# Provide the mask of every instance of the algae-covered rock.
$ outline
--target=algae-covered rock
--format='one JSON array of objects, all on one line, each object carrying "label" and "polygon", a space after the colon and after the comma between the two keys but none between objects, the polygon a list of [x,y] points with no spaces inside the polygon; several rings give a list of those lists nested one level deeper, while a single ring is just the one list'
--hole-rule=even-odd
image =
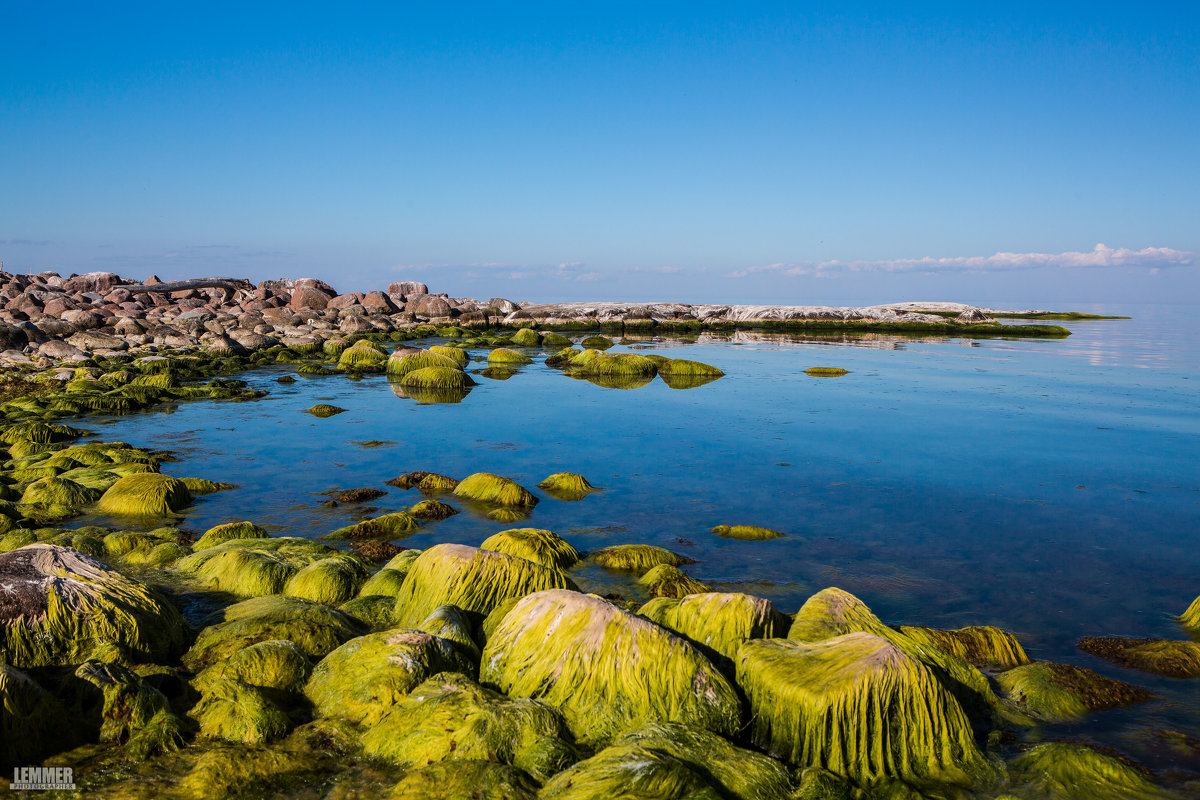
[{"label": "algae-covered rock", "polygon": [[718,368],[702,362],[684,359],[671,359],[656,360],[658,373],[669,387],[678,389],[691,388],[708,383],[724,376],[724,372]]},{"label": "algae-covered rock", "polygon": [[472,674],[477,673],[480,656],[480,650],[473,634],[474,625],[468,614],[456,606],[447,604],[437,608],[418,626],[419,630],[438,637],[451,643],[465,659],[471,668],[460,670]]},{"label": "algae-covered rock", "polygon": [[264,596],[282,592],[290,579],[303,568],[337,552],[319,543],[296,537],[280,537],[263,539],[233,539],[212,547],[203,549],[179,561],[175,566],[178,571],[194,575],[198,581],[210,588],[244,597]]},{"label": "algae-covered rock", "polygon": [[1028,664],[1008,670],[997,676],[997,681],[1007,697],[1032,716],[1048,722],[1066,722],[1080,719],[1092,711],[1105,710],[1147,701],[1153,697],[1150,692],[1139,687],[1103,676],[1089,669],[1072,665],[1041,661]]},{"label": "algae-covered rock", "polygon": [[188,478],[186,477],[181,479],[185,486],[193,496],[200,496],[237,488],[234,484],[215,482],[200,478]]},{"label": "algae-covered rock", "polygon": [[1099,637],[1086,637],[1078,642],[1078,647],[1083,651],[1124,667],[1176,678],[1191,678],[1200,677],[1200,642],[1147,638],[1136,638],[1113,636]]},{"label": "algae-covered rock", "polygon": [[489,520],[506,524],[510,524],[527,520],[531,515],[527,510],[518,508],[500,507],[487,512],[486,516]]},{"label": "algae-covered rock", "polygon": [[883,623],[863,601],[851,594],[835,587],[829,587],[810,597],[794,616],[787,638],[810,642],[815,642],[853,632],[866,632],[883,637],[930,667],[972,714],[981,709],[995,707],[997,700],[985,676],[961,658],[939,648],[917,640]]},{"label": "algae-covered rock", "polygon": [[247,539],[270,538],[266,530],[248,521],[241,521],[214,526],[205,532],[192,546],[195,551],[215,546],[234,539]]},{"label": "algae-covered rock", "polygon": [[383,371],[389,360],[389,354],[379,346],[367,340],[360,340],[341,352],[338,362],[338,367],[346,371],[366,372],[371,371]]},{"label": "algae-covered rock", "polygon": [[301,569],[289,578],[283,589],[284,594],[330,605],[339,605],[354,597],[368,577],[368,571],[353,557],[339,555],[316,561]]},{"label": "algae-covered rock", "polygon": [[536,485],[555,499],[567,501],[580,501],[591,493],[599,490],[587,481],[585,477],[577,473],[565,472],[552,474]]},{"label": "algae-covered rock", "polygon": [[488,364],[492,366],[512,366],[523,365],[532,363],[532,359],[528,356],[522,353],[506,348],[495,348],[489,352],[487,359]]},{"label": "algae-covered rock", "polygon": [[225,659],[216,661],[199,673],[192,683],[202,692],[219,682],[233,680],[253,687],[290,693],[301,692],[312,670],[312,662],[296,642],[284,640],[267,640],[255,643],[237,651]]},{"label": "algae-covered rock", "polygon": [[734,659],[741,643],[749,639],[766,639],[783,637],[791,623],[790,618],[781,612],[767,599],[744,594],[711,592],[691,595],[678,599],[663,597],[652,599],[638,610],[638,614],[678,633],[707,649],[714,661],[732,671]]},{"label": "algae-covered rock", "polygon": [[573,582],[559,571],[524,559],[497,552],[453,544],[440,544],[426,550],[413,562],[397,598],[395,616],[398,626],[415,627],[439,606],[450,604],[469,612],[485,615],[504,600],[552,588],[575,588]]},{"label": "algae-covered rock", "polygon": [[329,404],[318,404],[302,411],[318,418],[328,418],[343,413],[348,410]]},{"label": "algae-covered rock", "polygon": [[734,688],[697,648],[668,630],[598,598],[569,591],[553,590],[535,593],[518,601],[490,634],[483,655],[480,679],[513,696],[541,699],[561,709],[576,737],[589,743],[600,743],[647,722],[677,721],[731,736],[740,724],[741,706]]},{"label": "algae-covered rock", "polygon": [[709,530],[713,534],[725,538],[729,538],[750,541],[766,540],[785,537],[784,533],[769,528],[746,525],[718,525]]},{"label": "algae-covered rock", "polygon": [[839,377],[850,373],[849,371],[842,368],[834,367],[814,367],[804,370],[805,374],[814,377]]},{"label": "algae-covered rock", "polygon": [[524,771],[508,765],[491,761],[455,760],[440,762],[410,770],[392,788],[387,796],[388,800],[462,800],[467,797],[473,800],[537,800],[538,784]]},{"label": "algae-covered rock", "polygon": [[1040,744],[1014,759],[1011,765],[1011,777],[1014,784],[1021,787],[1021,797],[1044,797],[1059,800],[1168,800],[1173,796],[1153,785],[1136,769],[1111,756],[1101,754],[1086,746],[1061,743]]},{"label": "algae-covered rock", "polygon": [[429,520],[433,521],[446,519],[459,513],[458,510],[447,504],[434,499],[428,499],[416,503],[408,509],[408,513],[413,517],[419,520]]},{"label": "algae-covered rock", "polygon": [[593,335],[582,339],[581,346],[587,349],[604,350],[612,347],[615,343],[610,339],[600,335]]},{"label": "algae-covered rock", "polygon": [[461,370],[465,363],[449,353],[440,351],[448,350],[465,355],[462,351],[454,348],[440,348],[436,351],[432,349],[426,351],[406,349],[394,351],[386,364],[386,371],[390,379],[397,379],[417,370],[433,367],[456,370]]},{"label": "algae-covered rock", "polygon": [[412,568],[412,566],[423,552],[422,550],[413,548],[403,550],[390,559],[384,566],[384,568],[398,571],[407,574]]},{"label": "algae-covered rock", "polygon": [[30,483],[25,489],[20,499],[20,503],[40,505],[60,505],[75,509],[81,508],[92,503],[101,496],[100,492],[67,479],[56,477],[44,477]]},{"label": "algae-covered rock", "polygon": [[784,640],[748,640],[741,645],[736,660],[737,681],[751,704],[751,740],[770,754],[798,766],[817,766],[866,784],[891,777],[919,785],[939,783],[970,785],[990,779],[993,770],[976,746],[970,722],[956,700],[924,664],[884,638],[870,633],[856,632],[813,643]]},{"label": "algae-covered rock", "polygon": [[1195,631],[1200,631],[1200,596],[1198,596],[1179,617],[1179,621],[1182,625]]},{"label": "algae-covered rock", "polygon": [[457,480],[444,475],[426,471],[413,471],[398,476],[385,482],[389,485],[404,489],[416,488],[424,494],[428,495],[443,492],[452,492],[458,484]]},{"label": "algae-covered rock", "polygon": [[384,567],[369,578],[360,588],[359,596],[388,596],[394,598],[399,594],[407,573],[402,571]]},{"label": "algae-covered rock", "polygon": [[449,367],[426,367],[408,372],[399,381],[399,385],[411,394],[414,390],[423,389],[438,390],[448,392],[460,392],[475,385],[474,381],[456,365]]},{"label": "algae-covered rock", "polygon": [[221,680],[210,686],[188,714],[199,723],[201,735],[209,738],[248,744],[257,744],[273,741],[287,734],[293,725],[288,715],[265,690],[233,680]]},{"label": "algae-covered rock", "polygon": [[457,483],[453,491],[456,496],[475,501],[505,507],[532,508],[539,501],[530,492],[512,480],[489,473],[475,473]]},{"label": "algae-covered rock", "polygon": [[469,354],[459,347],[453,347],[441,345],[434,345],[429,348],[429,352],[443,356],[453,361],[461,368],[465,367],[469,360]]},{"label": "algae-covered rock", "polygon": [[916,641],[928,644],[974,665],[1008,669],[1031,662],[1016,637],[1004,630],[991,626],[972,626],[951,630],[945,630],[914,626],[900,626],[898,630]]},{"label": "algae-covered rock", "polygon": [[79,664],[90,659],[123,662],[154,661],[173,657],[184,647],[185,627],[179,612],[168,600],[152,588],[116,572],[97,559],[68,548],[45,544],[33,544],[0,555],[0,585],[6,587],[0,609],[0,660],[21,668]]},{"label": "algae-covered rock", "polygon": [[580,553],[572,546],[556,534],[547,530],[528,528],[518,528],[499,532],[489,537],[479,546],[483,549],[501,552],[529,560],[544,566],[565,570],[570,568],[580,560]]},{"label": "algae-covered rock", "polygon": [[487,761],[509,764],[525,771],[537,780],[544,780],[575,760],[575,752],[561,715],[549,706],[527,699],[510,700],[478,685],[464,675],[445,673],[423,682],[379,719],[363,736],[364,751],[369,756],[390,761],[401,766],[423,766],[448,760]]},{"label": "algae-covered rock", "polygon": [[156,473],[141,473],[124,476],[107,489],[98,501],[98,508],[103,512],[116,515],[145,517],[173,515],[190,505],[192,500],[190,493],[182,481]]},{"label": "algae-covered rock", "polygon": [[119,665],[91,659],[79,666],[75,673],[76,677],[92,685],[102,696],[100,740],[104,742],[122,742],[150,724],[156,715],[169,709],[169,702],[166,696],[132,671]]},{"label": "algae-covered rock", "polygon": [[641,575],[660,565],[681,566],[695,562],[690,559],[660,547],[640,544],[626,544],[606,547],[589,553],[586,559],[606,568],[631,571]]},{"label": "algae-covered rock", "polygon": [[201,630],[192,647],[183,657],[183,665],[196,672],[258,642],[284,640],[294,642],[309,659],[318,660],[345,642],[364,633],[366,629],[359,621],[331,607],[294,597],[273,595],[251,599],[229,606],[211,617],[208,626]]},{"label": "algae-covered rock", "polygon": [[422,631],[401,628],[366,635],[349,640],[316,664],[305,688],[305,693],[319,715],[340,717],[368,726],[372,725],[423,681],[441,672],[465,672],[471,669],[450,642]]},{"label": "algae-covered rock", "polygon": [[710,587],[688,575],[678,568],[668,564],[662,564],[649,570],[638,579],[638,583],[646,588],[651,597],[681,598],[691,594],[706,593],[711,591]]},{"label": "algae-covered rock", "polygon": [[420,524],[416,517],[406,511],[399,511],[362,521],[336,530],[328,534],[327,538],[340,539],[385,538],[392,539],[402,538],[415,531],[419,528]]},{"label": "algae-covered rock", "polygon": [[65,712],[57,700],[24,672],[0,660],[0,762],[3,766],[37,764],[49,753],[71,743],[72,731],[64,729]]},{"label": "algae-covered rock", "polygon": [[391,629],[393,625],[393,618],[395,603],[394,595],[361,595],[339,606],[340,610],[359,621],[371,632],[376,632]]}]

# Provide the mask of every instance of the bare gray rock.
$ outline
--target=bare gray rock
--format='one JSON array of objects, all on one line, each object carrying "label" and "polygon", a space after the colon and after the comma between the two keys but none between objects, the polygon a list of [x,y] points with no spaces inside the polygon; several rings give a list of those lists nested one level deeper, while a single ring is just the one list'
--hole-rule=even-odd
[{"label": "bare gray rock", "polygon": [[52,339],[39,344],[37,353],[43,357],[67,361],[83,361],[89,358],[86,354],[76,347],[62,340]]}]

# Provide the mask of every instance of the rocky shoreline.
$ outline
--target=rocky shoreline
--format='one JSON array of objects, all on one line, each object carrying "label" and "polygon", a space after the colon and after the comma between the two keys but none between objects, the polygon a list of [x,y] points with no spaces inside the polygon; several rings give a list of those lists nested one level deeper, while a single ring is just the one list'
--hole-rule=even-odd
[{"label": "rocky shoreline", "polygon": [[[1059,326],[1002,326],[995,321],[996,312],[955,303],[907,303],[861,307],[705,305],[670,303],[588,303],[528,304],[497,297],[484,300],[431,293],[425,283],[393,282],[383,291],[340,293],[317,279],[272,280],[255,285],[243,279],[213,278],[165,283],[152,276],[143,283],[104,272],[64,277],[50,271],[33,275],[0,274],[0,366],[30,365],[45,360],[75,362],[127,352],[151,352],[156,348],[206,350],[220,352],[251,351],[267,347],[317,344],[332,336],[392,332],[421,324],[454,325],[472,329],[534,326],[548,330],[586,330],[658,332],[713,330],[857,330],[969,335],[1065,336],[1070,333]],[[1037,316],[1052,312],[998,312],[1004,315]]]}]

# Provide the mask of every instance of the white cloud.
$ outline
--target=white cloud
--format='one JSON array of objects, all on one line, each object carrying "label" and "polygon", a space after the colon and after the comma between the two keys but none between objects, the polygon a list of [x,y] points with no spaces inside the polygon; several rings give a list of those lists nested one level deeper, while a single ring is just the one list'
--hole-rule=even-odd
[{"label": "white cloud", "polygon": [[941,272],[945,271],[988,272],[1042,268],[1097,268],[1128,267],[1149,269],[1153,273],[1162,267],[1189,266],[1200,260],[1200,254],[1163,247],[1151,247],[1135,250],[1097,244],[1090,252],[1070,251],[1059,253],[1023,253],[1001,252],[988,256],[846,261],[835,260],[773,264],[751,267],[729,273],[727,277],[745,277],[757,273],[772,273],[797,276],[827,277],[844,272]]}]

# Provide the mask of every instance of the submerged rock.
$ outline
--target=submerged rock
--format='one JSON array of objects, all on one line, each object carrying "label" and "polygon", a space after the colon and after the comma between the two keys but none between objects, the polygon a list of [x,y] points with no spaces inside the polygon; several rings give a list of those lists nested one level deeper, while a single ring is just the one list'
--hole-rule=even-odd
[{"label": "submerged rock", "polygon": [[697,648],[668,630],[598,598],[562,589],[535,593],[518,601],[492,630],[483,653],[480,678],[512,696],[537,698],[560,708],[576,738],[593,745],[603,743],[646,722],[679,722],[731,736],[740,726],[741,706],[735,689]]},{"label": "submerged rock", "polygon": [[541,782],[575,760],[575,751],[561,715],[553,708],[532,700],[506,698],[480,686],[463,675],[447,672],[423,682],[380,718],[363,736],[364,751],[371,757],[387,760],[401,766],[425,766],[444,761],[492,761],[517,767]]},{"label": "submerged rock", "polygon": [[547,567],[565,570],[575,565],[581,558],[580,553],[572,546],[556,534],[547,530],[528,528],[518,528],[499,532],[489,537],[480,544],[481,549],[497,551],[529,560]]},{"label": "submerged rock", "polygon": [[459,513],[458,510],[447,504],[434,499],[428,499],[416,503],[408,509],[408,513],[415,518],[421,520],[431,520],[435,521],[446,519]]},{"label": "submerged rock", "polygon": [[1176,678],[1189,678],[1200,677],[1200,643],[1162,639],[1107,636],[1103,637],[1087,637],[1079,641],[1078,646],[1080,650],[1124,667]]},{"label": "submerged rock", "polygon": [[327,418],[345,412],[347,409],[328,404],[317,404],[303,411],[303,413],[307,413],[319,418]]},{"label": "submerged rock", "polygon": [[839,377],[850,373],[849,371],[842,368],[832,367],[814,367],[804,370],[805,374],[814,377]]},{"label": "submerged rock", "polygon": [[798,766],[817,766],[866,784],[890,778],[921,785],[944,783],[969,786],[990,780],[994,770],[976,747],[970,722],[952,694],[944,688],[928,667],[883,637],[862,631],[812,643],[786,640],[748,640],[741,645],[736,660],[737,680],[751,704],[751,740],[771,754]]},{"label": "submerged rock", "polygon": [[439,606],[450,604],[469,612],[485,615],[503,601],[551,588],[575,588],[573,582],[560,571],[508,554],[453,544],[440,544],[423,551],[412,565],[397,597],[395,615],[397,626],[416,627]]},{"label": "submerged rock", "polygon": [[565,472],[552,474],[536,485],[555,499],[567,501],[576,501],[581,500],[592,492],[600,491],[578,473]]},{"label": "submerged rock", "polygon": [[715,662],[733,672],[733,661],[742,642],[751,639],[767,639],[784,637],[791,622],[790,618],[781,612],[767,599],[744,594],[711,592],[691,595],[680,599],[661,597],[652,599],[638,610],[638,614],[682,635],[706,649]]},{"label": "submerged rock", "polygon": [[0,555],[0,582],[6,589],[0,600],[0,660],[21,668],[80,664],[91,659],[120,662],[158,661],[172,658],[182,650],[186,628],[179,613],[169,601],[152,588],[116,572],[97,559],[69,548],[46,544],[33,544]]},{"label": "submerged rock", "polygon": [[718,525],[709,530],[713,534],[725,538],[730,538],[749,541],[766,540],[785,537],[784,533],[771,529],[762,527],[745,525]]},{"label": "submerged rock", "polygon": [[1139,687],[1103,676],[1089,669],[1072,665],[1049,662],[1035,662],[1008,670],[997,676],[997,681],[1007,697],[1035,718],[1049,722],[1066,722],[1080,719],[1090,712],[1120,707],[1147,701],[1153,697],[1152,693]]}]

